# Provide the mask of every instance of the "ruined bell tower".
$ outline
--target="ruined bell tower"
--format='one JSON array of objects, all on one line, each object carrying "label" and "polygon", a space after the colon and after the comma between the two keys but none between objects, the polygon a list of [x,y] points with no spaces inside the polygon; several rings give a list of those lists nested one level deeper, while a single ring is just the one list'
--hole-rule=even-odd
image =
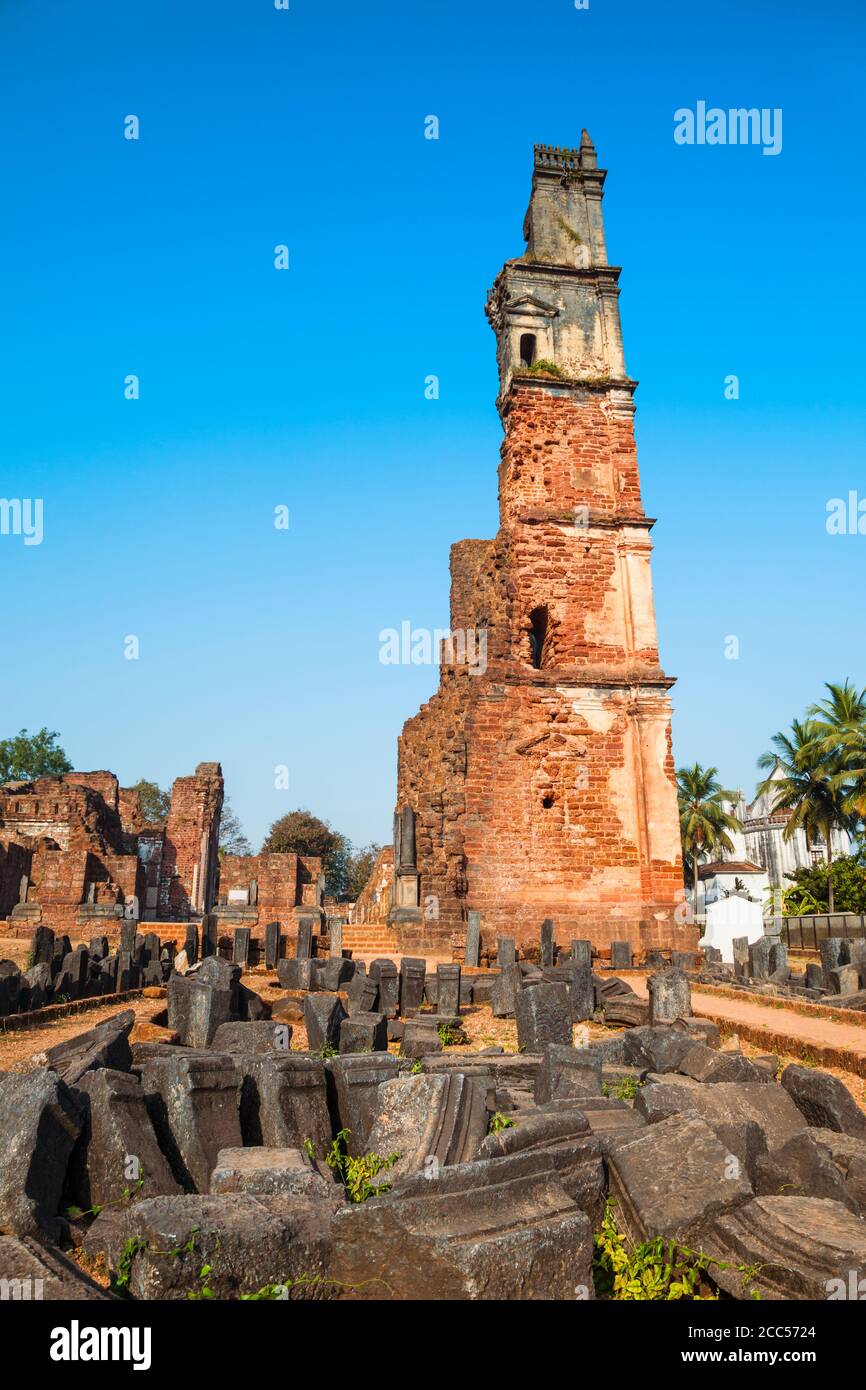
[{"label": "ruined bell tower", "polygon": [[[498,407],[504,430],[499,476],[500,527],[495,540],[465,540],[451,547],[451,642],[444,644],[439,691],[404,728],[399,747],[398,792],[402,859],[406,859],[406,818],[414,813],[413,864],[404,864],[391,915],[403,947],[444,945],[477,908],[488,939],[501,933],[535,941],[542,918],[553,917],[559,941],[582,935],[599,947],[621,938],[639,947],[673,944],[674,907],[683,892],[671,731],[670,679],[659,665],[650,568],[652,522],[643,511],[633,428],[635,383],[626,372],[618,306],[618,268],[608,265],[602,213],[603,172],[586,131],[578,150],[535,146],[531,201],[524,221],[525,254],[505,263],[489,295],[486,312],[497,337]],[[466,634],[486,634],[486,660],[478,661],[479,642],[458,640]]]}]

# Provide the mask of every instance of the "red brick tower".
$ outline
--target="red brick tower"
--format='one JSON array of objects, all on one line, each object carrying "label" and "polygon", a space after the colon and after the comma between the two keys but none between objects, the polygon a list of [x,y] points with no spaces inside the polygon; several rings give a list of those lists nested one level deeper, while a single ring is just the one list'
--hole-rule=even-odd
[{"label": "red brick tower", "polygon": [[505,264],[489,296],[487,314],[496,333],[504,439],[499,472],[500,530],[493,541],[467,540],[452,546],[451,642],[444,643],[439,691],[404,728],[399,747],[393,920],[403,948],[441,945],[478,908],[485,938],[505,933],[536,941],[541,919],[553,916],[558,941],[584,935],[600,946],[626,938],[636,947],[672,944],[673,910],[683,885],[670,728],[672,681],[659,666],[650,569],[650,520],[643,512],[633,429],[635,385],[625,372],[618,304],[618,269],[607,264],[601,204],[604,175],[585,131],[579,151],[536,146],[531,199],[524,226],[527,253]]}]

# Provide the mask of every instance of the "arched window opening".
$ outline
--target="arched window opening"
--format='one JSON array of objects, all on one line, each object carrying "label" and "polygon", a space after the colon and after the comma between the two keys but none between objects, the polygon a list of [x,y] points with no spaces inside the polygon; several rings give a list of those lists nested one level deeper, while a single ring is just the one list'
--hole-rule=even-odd
[{"label": "arched window opening", "polygon": [[548,633],[549,615],[547,606],[541,606],[533,610],[530,614],[530,647],[532,666],[537,669],[541,669],[543,663],[544,649]]},{"label": "arched window opening", "polygon": [[533,334],[523,334],[520,338],[520,358],[522,366],[528,368],[532,366],[536,356],[536,336]]}]

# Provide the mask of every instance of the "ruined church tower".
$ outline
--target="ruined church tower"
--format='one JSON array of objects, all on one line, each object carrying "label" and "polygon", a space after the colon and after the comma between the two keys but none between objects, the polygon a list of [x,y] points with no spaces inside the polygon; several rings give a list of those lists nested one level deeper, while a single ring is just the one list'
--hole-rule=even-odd
[{"label": "ruined church tower", "polygon": [[670,725],[672,680],[659,665],[650,568],[652,520],[643,511],[633,428],[635,383],[626,374],[618,305],[618,269],[608,265],[602,211],[604,175],[586,131],[579,150],[535,146],[531,200],[524,224],[525,254],[505,263],[489,295],[486,313],[496,334],[499,375],[498,407],[504,430],[499,476],[500,527],[494,540],[461,540],[451,551],[451,641],[444,644],[439,690],[405,726],[399,744],[394,905],[390,914],[402,949],[442,946],[465,926],[468,910],[480,910],[484,938],[502,934],[536,942],[541,919],[552,916],[559,942],[585,936],[603,948],[613,939],[629,939],[635,948],[673,944],[674,909],[683,885]]}]

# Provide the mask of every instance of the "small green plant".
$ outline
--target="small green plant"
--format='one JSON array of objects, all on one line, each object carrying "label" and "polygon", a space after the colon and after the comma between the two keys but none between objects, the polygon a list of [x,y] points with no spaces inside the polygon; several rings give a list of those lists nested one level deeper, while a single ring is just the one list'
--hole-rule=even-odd
[{"label": "small green plant", "polygon": [[419,1058],[414,1061],[410,1070],[410,1074],[415,1075],[422,1073],[423,1067],[422,1060]]},{"label": "small green plant", "polygon": [[351,1200],[359,1203],[390,1189],[390,1182],[374,1184],[373,1179],[383,1172],[393,1167],[400,1157],[398,1152],[385,1157],[377,1154],[368,1154],[361,1157],[351,1157],[346,1150],[346,1142],[351,1131],[344,1128],[336,1135],[326,1159],[327,1165],[339,1175]]},{"label": "small green plant", "polygon": [[315,1160],[315,1153],[313,1144],[310,1138],[305,1138],[302,1146],[306,1155],[311,1162]]},{"label": "small green plant", "polygon": [[496,1111],[491,1118],[488,1129],[488,1134],[494,1134],[511,1127],[514,1127],[514,1120],[500,1112]]},{"label": "small green plant", "polygon": [[571,227],[561,215],[558,215],[556,220],[561,228],[575,245],[583,245],[583,239],[575,229]]},{"label": "small green plant", "polygon": [[215,1295],[208,1282],[209,1277],[213,1271],[213,1266],[206,1262],[202,1267],[199,1273],[199,1288],[192,1290],[187,1293],[187,1299],[190,1301],[209,1301],[214,1299]]},{"label": "small green plant", "polygon": [[602,1095],[621,1100],[630,1100],[634,1098],[643,1083],[632,1077],[624,1077],[611,1084],[606,1082],[602,1082]]},{"label": "small green plant", "polygon": [[118,1257],[117,1264],[110,1283],[110,1292],[123,1295],[128,1292],[132,1270],[132,1265],[136,1255],[147,1249],[147,1242],[141,1238],[129,1237],[125,1242]]},{"label": "small green plant", "polygon": [[320,1049],[314,1055],[323,1060],[325,1060],[338,1055],[338,1048],[326,1040]]},{"label": "small green plant", "polygon": [[460,1030],[451,1028],[447,1023],[440,1023],[437,1029],[438,1035],[444,1047],[456,1045],[463,1041],[463,1036]]},{"label": "small green plant", "polygon": [[555,363],[548,359],[539,359],[529,367],[524,369],[525,373],[532,375],[541,375],[552,376],[563,379],[566,378],[566,373]]}]

